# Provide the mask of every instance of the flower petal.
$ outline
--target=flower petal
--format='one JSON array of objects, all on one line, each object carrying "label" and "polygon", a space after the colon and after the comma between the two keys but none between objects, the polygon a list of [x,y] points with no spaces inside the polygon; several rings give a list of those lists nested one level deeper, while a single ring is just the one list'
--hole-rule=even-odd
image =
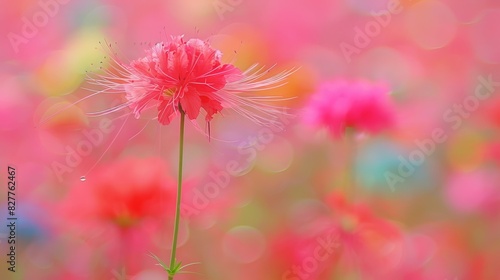
[{"label": "flower petal", "polygon": [[180,100],[180,101],[182,108],[186,113],[188,117],[192,120],[197,118],[199,114],[201,106],[201,100],[198,93],[196,92],[189,92],[184,94],[184,95]]},{"label": "flower petal", "polygon": [[161,124],[166,125],[168,125],[177,114],[178,113],[174,110],[174,106],[172,103],[171,99],[166,99],[161,102],[158,108],[159,113],[158,114],[158,120]]}]

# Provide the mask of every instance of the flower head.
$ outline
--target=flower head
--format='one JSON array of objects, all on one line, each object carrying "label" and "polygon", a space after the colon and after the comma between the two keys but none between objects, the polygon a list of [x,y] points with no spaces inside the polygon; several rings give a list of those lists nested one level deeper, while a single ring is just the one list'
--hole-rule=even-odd
[{"label": "flower head", "polygon": [[389,90],[385,86],[361,82],[350,82],[341,80],[337,81],[326,82],[322,84],[306,106],[305,111],[304,118],[306,122],[314,126],[324,126],[328,128],[332,134],[338,137],[343,133],[346,128],[353,128],[357,130],[372,133],[376,133],[391,126],[394,121],[394,113],[388,95]]},{"label": "flower head", "polygon": [[249,96],[245,93],[257,90],[266,90],[282,85],[285,78],[291,74],[294,70],[281,72],[275,76],[262,79],[268,71],[255,65],[246,71],[242,71],[231,64],[226,64],[221,61],[222,53],[210,46],[209,42],[196,39],[184,40],[183,36],[177,36],[168,41],[157,43],[147,50],[146,55],[127,64],[118,59],[116,55],[111,55],[116,65],[113,71],[107,70],[105,74],[90,78],[91,83],[105,87],[95,93],[115,93],[124,94],[127,102],[96,114],[104,114],[128,107],[132,108],[134,116],[138,119],[143,111],[154,106],[158,111],[157,119],[162,124],[167,125],[181,112],[185,113],[189,119],[195,120],[203,110],[205,114],[205,120],[209,123],[215,114],[220,113],[224,108],[229,108],[260,124],[271,124],[275,116],[282,112],[279,107],[261,101],[277,101],[283,98]]}]

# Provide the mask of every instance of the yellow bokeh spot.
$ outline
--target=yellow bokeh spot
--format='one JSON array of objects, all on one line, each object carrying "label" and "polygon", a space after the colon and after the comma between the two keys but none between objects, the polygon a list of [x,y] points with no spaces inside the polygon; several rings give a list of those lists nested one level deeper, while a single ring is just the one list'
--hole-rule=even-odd
[{"label": "yellow bokeh spot", "polygon": [[262,51],[268,48],[267,42],[258,30],[251,26],[241,23],[234,23],[224,28],[216,35],[210,37],[211,46],[223,52],[223,57],[222,59],[224,63],[232,63],[237,67],[244,70],[256,63],[260,65],[269,67],[276,63],[273,59],[270,62],[269,53]]},{"label": "yellow bokeh spot", "polygon": [[165,6],[170,13],[171,9],[176,11],[173,16],[175,16],[176,21],[186,26],[202,26],[206,24],[214,18],[217,14],[214,8],[214,1],[208,0],[186,0],[182,1],[174,1],[170,2]]},{"label": "yellow bokeh spot", "polygon": [[446,157],[450,166],[454,169],[462,170],[463,171],[473,169],[475,168],[483,162],[485,154],[485,141],[484,137],[477,132],[467,130],[463,132],[460,132],[451,138],[449,146],[447,148]]},{"label": "yellow bokeh spot", "polygon": [[101,65],[104,67],[105,61],[102,60],[106,55],[101,49],[99,43],[104,37],[100,32],[93,29],[84,29],[76,33],[73,37],[69,39],[63,49],[51,53],[45,60],[41,67],[35,72],[35,80],[39,89],[47,96],[59,96],[69,94],[76,90],[85,79],[85,72],[98,70]]}]

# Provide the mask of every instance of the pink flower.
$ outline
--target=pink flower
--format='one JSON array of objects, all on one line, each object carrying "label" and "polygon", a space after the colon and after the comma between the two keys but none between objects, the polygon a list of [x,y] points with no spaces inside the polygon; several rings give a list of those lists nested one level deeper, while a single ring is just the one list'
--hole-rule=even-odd
[{"label": "pink flower", "polygon": [[456,211],[466,213],[481,213],[493,215],[497,215],[499,207],[497,206],[499,201],[498,197],[498,175],[482,170],[477,170],[469,172],[453,174],[449,176],[445,191],[444,193],[449,205]]},{"label": "pink flower", "polygon": [[367,83],[368,82],[351,82],[341,80],[337,81],[332,81],[323,83],[312,97],[306,106],[304,114],[304,119],[306,123],[315,126],[324,126],[328,128],[332,134],[338,137],[344,132],[346,128],[353,128],[359,131],[372,133],[376,133],[391,126],[394,122],[394,113],[388,95],[389,90],[385,86]]},{"label": "pink flower", "polygon": [[243,72],[231,64],[225,64],[221,62],[222,53],[210,46],[209,42],[196,39],[184,40],[182,36],[177,36],[168,41],[157,43],[151,49],[147,50],[145,56],[133,61],[129,64],[122,63],[116,56],[112,55],[113,62],[117,64],[114,69],[106,71],[104,75],[99,75],[90,79],[91,83],[105,87],[93,94],[108,93],[125,94],[126,102],[115,107],[96,113],[98,115],[110,113],[128,107],[132,108],[135,118],[139,118],[143,110],[153,107],[158,109],[157,119],[162,124],[167,125],[183,110],[191,121],[197,118],[201,111],[205,111],[205,119],[208,123],[212,120],[214,115],[226,108],[230,108],[244,116],[260,124],[271,124],[275,116],[281,112],[280,107],[264,103],[261,101],[278,101],[283,98],[256,97],[249,96],[244,94],[252,91],[269,89],[282,85],[284,81],[293,71],[284,71],[272,77],[261,79],[268,71],[255,65]]}]

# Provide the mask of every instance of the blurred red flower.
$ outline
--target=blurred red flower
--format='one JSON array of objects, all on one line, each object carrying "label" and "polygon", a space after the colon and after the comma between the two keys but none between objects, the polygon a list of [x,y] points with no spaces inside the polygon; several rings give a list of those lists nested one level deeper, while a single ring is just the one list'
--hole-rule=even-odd
[{"label": "blurred red flower", "polygon": [[[368,205],[349,203],[341,194],[332,194],[328,199],[328,203],[332,209],[333,223],[329,231],[335,232],[338,237],[341,251],[341,257],[340,262],[337,267],[341,271],[357,271],[371,277],[370,279],[382,279],[384,274],[393,269],[399,264],[401,256],[398,246],[403,234],[399,228],[394,224],[386,220],[375,215]],[[380,275],[382,278],[375,278]]]},{"label": "blurred red flower", "polygon": [[354,205],[345,200],[343,196],[334,193],[328,199],[328,204],[331,208],[331,214],[312,221],[307,230],[301,232],[291,231],[280,235],[272,244],[273,260],[275,265],[282,269],[282,279],[314,279],[318,280],[329,279],[341,279],[346,278],[354,272],[367,277],[366,279],[383,279],[397,268],[401,261],[401,246],[404,235],[398,227],[390,222],[378,217],[366,205]]},{"label": "blurred red flower", "polygon": [[[64,232],[72,231],[74,235],[88,240],[86,246],[90,245],[92,258],[100,258],[104,256],[107,261],[102,263],[101,272],[107,274],[120,267],[126,267],[128,273],[133,273],[140,269],[143,262],[152,261],[147,252],[155,251],[155,241],[161,239],[164,221],[169,217],[173,217],[175,186],[174,182],[168,175],[167,165],[160,158],[125,158],[102,167],[91,176],[87,177],[86,181],[75,186],[67,196],[62,204],[62,228]],[[77,251],[76,243],[72,251]]]},{"label": "blurred red flower", "polygon": [[72,205],[77,205],[81,213],[87,212],[90,219],[107,223],[124,228],[131,227],[149,219],[158,219],[165,216],[165,212],[171,210],[174,196],[174,182],[167,175],[167,169],[165,163],[157,158],[141,159],[127,158],[113,163],[100,169],[95,175],[87,178],[86,182],[76,187],[82,191],[76,196],[68,197]]}]

